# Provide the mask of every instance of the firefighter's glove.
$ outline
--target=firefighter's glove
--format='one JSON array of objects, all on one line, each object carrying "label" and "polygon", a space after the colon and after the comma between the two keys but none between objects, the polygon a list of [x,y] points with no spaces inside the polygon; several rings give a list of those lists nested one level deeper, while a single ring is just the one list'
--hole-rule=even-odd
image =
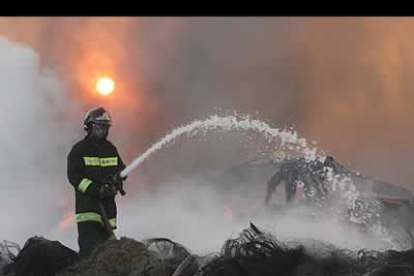
[{"label": "firefighter's glove", "polygon": [[114,183],[122,185],[123,183],[127,178],[127,176],[123,177],[122,178],[120,174],[121,172],[120,170],[119,172],[115,174],[112,178],[112,182],[114,182]]},{"label": "firefighter's glove", "polygon": [[116,188],[117,186],[117,190],[119,190],[121,194],[121,195],[125,195],[126,193],[123,188],[123,183],[126,179],[126,177],[121,177],[120,172],[119,172],[113,176],[111,180],[111,181]]},{"label": "firefighter's glove", "polygon": [[106,184],[103,184],[100,188],[99,192],[99,196],[102,200],[103,199],[115,196],[117,194],[117,190],[114,186]]}]

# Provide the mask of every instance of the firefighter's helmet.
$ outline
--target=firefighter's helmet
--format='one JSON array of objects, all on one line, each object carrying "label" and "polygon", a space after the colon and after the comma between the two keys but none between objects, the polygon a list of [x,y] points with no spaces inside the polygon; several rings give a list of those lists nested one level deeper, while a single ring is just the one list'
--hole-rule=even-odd
[{"label": "firefighter's helmet", "polygon": [[102,107],[98,107],[96,108],[90,109],[86,114],[84,118],[84,129],[85,131],[89,131],[92,123],[101,124],[112,126],[113,124],[112,119],[108,112]]}]

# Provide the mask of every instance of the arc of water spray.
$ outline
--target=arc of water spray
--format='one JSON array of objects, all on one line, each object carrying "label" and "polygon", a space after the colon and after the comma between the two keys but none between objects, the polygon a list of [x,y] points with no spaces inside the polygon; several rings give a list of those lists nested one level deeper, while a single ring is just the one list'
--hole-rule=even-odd
[{"label": "arc of water spray", "polygon": [[315,158],[316,150],[308,147],[305,139],[298,137],[297,132],[295,132],[273,128],[264,122],[246,117],[240,119],[235,116],[230,116],[222,117],[214,115],[203,121],[201,120],[196,120],[186,125],[176,128],[162,139],[153,145],[142,154],[139,156],[120,173],[121,177],[125,177],[133,170],[137,167],[147,158],[156,151],[160,149],[165,145],[171,142],[176,138],[184,134],[194,132],[193,136],[200,130],[207,131],[219,128],[225,131],[229,131],[238,129],[241,130],[252,130],[258,132],[264,133],[266,140],[272,140],[280,137],[282,145],[289,143],[297,144],[296,150],[300,151],[301,149],[308,156],[313,156],[311,159]]},{"label": "arc of water spray", "polygon": [[[303,153],[306,159],[311,160],[321,157],[317,152],[316,148],[311,148],[308,146],[305,138],[299,138],[297,132],[286,130],[280,130],[276,128],[273,128],[264,122],[246,117],[240,117],[232,116],[222,117],[214,115],[203,121],[201,120],[196,120],[186,125],[176,128],[159,141],[153,145],[142,154],[135,159],[120,173],[121,177],[125,177],[133,170],[143,163],[144,160],[153,154],[153,153],[180,136],[187,133],[194,135],[198,133],[200,130],[204,132],[211,130],[221,129],[223,132],[234,130],[251,130],[256,132],[263,133],[267,141],[272,141],[277,138],[280,139],[282,149],[286,143],[291,144],[286,148],[290,150],[295,150],[299,153]],[[347,199],[348,206],[352,211],[355,207],[355,200],[359,197],[359,193],[353,189],[353,184],[352,182],[348,184],[352,187],[350,191],[341,191],[340,194]],[[372,216],[372,211],[368,213]]]}]

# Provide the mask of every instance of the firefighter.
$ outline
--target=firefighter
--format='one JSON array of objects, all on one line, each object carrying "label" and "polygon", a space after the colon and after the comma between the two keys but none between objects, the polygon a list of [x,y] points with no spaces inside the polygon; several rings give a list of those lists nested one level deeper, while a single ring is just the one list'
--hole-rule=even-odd
[{"label": "firefighter", "polygon": [[279,170],[277,171],[267,183],[267,188],[265,200],[266,206],[269,202],[272,194],[278,185],[283,182],[285,183],[286,202],[289,203],[292,201],[295,196],[297,188],[297,182],[302,181],[304,185],[304,192],[307,198],[311,198],[311,190],[315,189],[317,193],[317,196],[323,196],[325,192],[318,178],[318,172],[321,165],[316,163],[318,161],[313,161],[308,164],[304,158],[301,158],[296,160],[292,160],[282,163]]},{"label": "firefighter", "polygon": [[67,176],[70,183],[74,187],[76,200],[75,207],[75,219],[77,224],[78,234],[79,256],[82,258],[89,256],[94,248],[109,238],[109,231],[104,226],[103,218],[98,205],[101,203],[111,226],[113,230],[117,229],[116,218],[117,220],[117,208],[115,198],[119,190],[123,191],[122,187],[126,177],[122,178],[119,173],[126,167],[116,147],[107,139],[109,130],[113,123],[109,114],[103,107],[97,107],[92,109],[87,112],[84,118],[84,129],[87,133],[84,138],[75,144],[70,151],[67,157]]}]

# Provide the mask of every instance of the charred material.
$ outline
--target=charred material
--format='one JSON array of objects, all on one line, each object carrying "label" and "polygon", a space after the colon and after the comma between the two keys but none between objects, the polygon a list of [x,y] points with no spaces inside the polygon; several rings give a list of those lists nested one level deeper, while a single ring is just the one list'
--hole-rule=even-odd
[{"label": "charred material", "polygon": [[[3,272],[4,268],[13,262],[17,259],[17,256],[21,250],[20,246],[16,243],[5,240],[0,244],[0,271]],[[2,275],[1,272],[0,275]]]},{"label": "charred material", "polygon": [[7,264],[0,275],[17,276],[77,276],[86,275],[90,276],[97,275],[125,276],[132,275],[137,276],[141,275],[168,276],[172,275],[177,276],[189,276],[194,275],[199,266],[198,261],[198,256],[192,254],[182,245],[165,238],[157,238],[146,240],[142,243],[128,238],[122,238],[119,240],[109,240],[102,244],[94,250],[89,258],[80,258],[76,252],[56,241],[51,241],[44,238],[35,236],[27,240],[23,248],[17,255],[12,258],[2,255],[2,261]]},{"label": "charred material", "polygon": [[221,276],[252,275],[291,275],[297,269],[298,265],[305,262],[307,257],[302,246],[290,249],[278,242],[270,236],[252,227],[249,229],[245,229],[242,233],[239,238],[227,240],[223,246],[220,255],[215,258],[198,272],[197,275]]},{"label": "charred material", "polygon": [[364,276],[382,276],[389,275],[398,276],[413,275],[414,269],[414,249],[399,252],[391,250],[383,252],[362,250],[357,252],[339,249],[328,245],[317,253],[310,253],[303,245],[290,247],[279,242],[271,235],[259,230],[252,223],[250,228],[243,231],[238,238],[226,241],[219,256],[215,257],[211,262],[197,272],[196,276],[248,276],[259,275],[264,276],[276,275],[297,276],[301,275],[314,276],[343,276],[347,275]]},{"label": "charred material", "polygon": [[328,244],[317,244],[313,247],[302,244],[285,244],[279,241],[269,233],[262,230],[252,223],[249,228],[243,230],[237,238],[227,240],[218,254],[209,258],[192,254],[182,245],[165,238],[156,238],[139,242],[133,239],[123,237],[119,240],[109,240],[97,247],[88,259],[79,259],[77,253],[56,241],[52,241],[39,237],[30,238],[11,264],[6,266],[3,275],[18,276],[142,276],[266,276],[274,275],[295,276],[399,276],[414,275],[414,248],[403,251],[390,250],[384,251],[365,250],[353,251],[341,249]]},{"label": "charred material", "polygon": [[317,196],[322,198],[327,195],[327,190],[325,186],[324,173],[323,167],[331,164],[329,162],[323,163],[317,160],[307,163],[304,158],[298,158],[300,159],[290,160],[281,164],[280,168],[267,183],[267,189],[265,201],[267,205],[273,192],[280,183],[285,182],[286,202],[292,201],[296,194],[298,181],[302,181],[304,184],[304,190],[307,198],[312,198],[312,191],[316,191]]},{"label": "charred material", "polygon": [[[300,180],[304,185],[302,191],[306,197],[306,192],[311,191],[305,199],[301,197],[291,205],[310,206],[315,209],[320,208],[322,212],[336,209],[338,204],[343,204],[345,208],[339,207],[338,210],[345,210],[344,217],[348,223],[363,230],[373,223],[382,225],[386,228],[404,244],[407,244],[404,240],[406,236],[405,229],[414,230],[414,220],[412,214],[414,210],[414,194],[410,191],[395,183],[390,183],[378,180],[370,176],[352,170],[341,164],[335,159],[327,157],[322,167],[320,162],[311,160],[303,167],[304,178],[297,177],[294,172],[300,172],[301,165],[291,170],[283,170],[284,164],[300,164],[300,158],[277,160],[261,158],[231,167],[217,177],[216,181],[220,186],[227,187],[228,193],[223,192],[224,202],[235,193],[245,193],[245,191],[265,197],[265,202],[269,214],[282,213],[287,209],[283,199],[278,198],[275,203],[270,201],[271,197],[277,185],[284,181],[287,186],[287,201],[292,201],[296,186],[295,181]],[[242,217],[247,211],[234,208],[235,216]],[[313,186],[318,187],[315,183],[319,183],[322,193],[315,189],[308,189]],[[317,181],[305,181],[312,178],[308,171],[312,172]],[[348,191],[354,198],[345,198]],[[282,178],[282,171],[286,172]]]},{"label": "charred material", "polygon": [[97,247],[92,253],[90,257],[72,265],[62,272],[57,274],[57,276],[121,276],[166,276],[167,274],[166,267],[163,261],[154,253],[148,250],[144,244],[129,238],[122,237],[120,240],[109,240]]},{"label": "charred material", "polygon": [[54,275],[59,271],[72,264],[76,261],[78,255],[76,252],[57,241],[51,241],[41,237],[36,236],[28,239],[22,249],[13,261],[13,262],[4,267],[3,272],[5,275],[22,276],[45,276]]},{"label": "charred material", "polygon": [[179,243],[170,240],[166,238],[151,238],[153,239],[148,239],[143,242],[147,248],[151,251],[156,253],[158,257],[162,259],[165,263],[167,271],[167,275],[179,274],[181,276],[189,276],[194,274],[197,270],[199,266],[198,260],[198,256],[192,255],[189,250]]}]

